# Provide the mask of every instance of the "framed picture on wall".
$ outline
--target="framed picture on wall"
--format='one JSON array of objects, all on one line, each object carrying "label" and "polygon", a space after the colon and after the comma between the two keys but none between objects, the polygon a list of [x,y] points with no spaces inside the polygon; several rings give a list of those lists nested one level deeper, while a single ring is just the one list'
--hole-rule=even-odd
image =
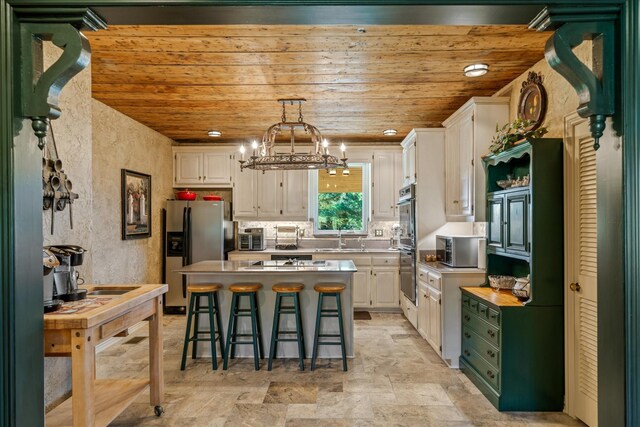
[{"label": "framed picture on wall", "polygon": [[121,169],[121,176],[122,221],[122,239],[127,240],[132,239],[147,238],[151,236],[151,176],[149,175],[125,169]]}]

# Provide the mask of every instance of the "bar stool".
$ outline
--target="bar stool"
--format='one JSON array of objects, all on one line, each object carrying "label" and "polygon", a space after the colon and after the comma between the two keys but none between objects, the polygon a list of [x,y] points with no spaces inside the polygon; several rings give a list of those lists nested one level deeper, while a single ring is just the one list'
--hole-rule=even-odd
[{"label": "bar stool", "polygon": [[[257,296],[257,291],[262,288],[262,284],[256,283],[241,283],[230,285],[228,289],[232,293],[232,297],[227,334],[226,352],[224,354],[223,370],[228,370],[228,357],[235,358],[236,345],[249,344],[253,344],[255,370],[260,370],[259,359],[264,359],[264,354]],[[250,317],[251,321],[252,333],[237,333],[238,317]],[[242,297],[249,297],[249,308],[243,309],[240,308],[240,302]],[[248,337],[252,337],[252,341],[238,341],[238,337]]]},{"label": "bar stool", "polygon": [[[196,360],[197,350],[197,343],[200,341],[210,341],[211,345],[212,359],[212,364],[213,370],[217,370],[217,362],[216,341],[220,341],[220,347],[221,355],[225,355],[224,339],[218,300],[218,292],[223,286],[219,284],[191,284],[187,286],[187,292],[191,295],[187,317],[187,323],[181,365],[181,370],[185,370],[189,342],[193,342],[192,349],[192,358]],[[199,331],[199,313],[208,313],[209,321],[209,331]],[[201,297],[207,297],[208,303],[206,309],[202,309],[200,302]],[[194,318],[194,326],[193,335],[190,337],[192,318]],[[209,334],[209,338],[198,338],[199,334]],[[214,324],[214,316],[217,323],[217,331]]]},{"label": "bar stool", "polygon": [[[314,286],[314,290],[319,292],[314,339],[311,367],[311,371],[315,370],[315,366],[317,355],[317,350],[319,345],[340,345],[341,349],[343,366],[343,371],[347,371],[346,351],[345,350],[343,323],[340,294],[347,287],[343,284],[339,283],[319,283]],[[339,330],[339,334],[320,334],[321,319],[325,317],[337,317]],[[323,309],[323,297],[336,297],[336,309]],[[339,342],[332,341],[330,342],[320,342],[319,338],[340,338]]]},{"label": "bar stool", "polygon": [[[280,283],[272,286],[272,291],[276,292],[276,296],[273,325],[272,329],[269,359],[268,364],[268,370],[272,371],[272,362],[276,355],[278,342],[298,342],[299,364],[300,370],[304,372],[305,347],[304,342],[299,295],[304,288],[304,284],[294,283]],[[295,314],[296,329],[292,330],[280,331],[280,314]],[[282,305],[282,298],[293,298],[293,306],[288,306]],[[296,334],[296,338],[280,338],[280,335],[291,335]]]}]

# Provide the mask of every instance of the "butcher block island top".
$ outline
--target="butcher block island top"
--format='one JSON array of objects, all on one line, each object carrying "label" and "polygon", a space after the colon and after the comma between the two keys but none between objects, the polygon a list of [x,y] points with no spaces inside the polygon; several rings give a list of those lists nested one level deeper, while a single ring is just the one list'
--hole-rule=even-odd
[{"label": "butcher block island top", "polygon": [[265,274],[274,273],[278,274],[297,273],[305,272],[314,273],[328,273],[357,272],[355,264],[350,260],[328,260],[314,261],[310,260],[292,261],[278,260],[280,261],[202,261],[184,267],[175,271],[182,274],[209,274],[213,273],[222,274],[244,274],[242,273],[254,274],[258,273]]},{"label": "butcher block island top", "polygon": [[[150,387],[150,405],[155,407],[156,415],[163,413],[161,405],[163,397],[162,322],[162,298],[169,288],[166,284],[121,284],[117,285],[87,285],[80,287],[87,290],[87,299],[65,304],[57,311],[44,315],[45,357],[72,357],[72,397],[46,414],[46,426],[106,426],[134,401],[138,395]],[[122,333],[140,321],[149,321],[149,377],[136,379],[95,379],[95,347],[102,341]]]}]

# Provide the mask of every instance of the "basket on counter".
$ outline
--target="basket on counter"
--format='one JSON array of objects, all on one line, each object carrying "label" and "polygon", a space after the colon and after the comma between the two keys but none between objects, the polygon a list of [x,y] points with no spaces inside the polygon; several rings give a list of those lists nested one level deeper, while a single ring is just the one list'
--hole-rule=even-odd
[{"label": "basket on counter", "polygon": [[512,276],[492,275],[488,276],[490,286],[495,290],[506,289],[513,289],[516,282],[516,278]]}]

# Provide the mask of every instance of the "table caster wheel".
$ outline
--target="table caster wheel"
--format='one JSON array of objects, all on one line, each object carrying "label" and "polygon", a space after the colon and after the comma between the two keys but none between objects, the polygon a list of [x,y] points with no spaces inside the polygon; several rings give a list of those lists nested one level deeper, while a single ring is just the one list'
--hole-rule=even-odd
[{"label": "table caster wheel", "polygon": [[161,417],[164,412],[164,411],[163,407],[158,405],[154,407],[154,412],[157,417]]}]

